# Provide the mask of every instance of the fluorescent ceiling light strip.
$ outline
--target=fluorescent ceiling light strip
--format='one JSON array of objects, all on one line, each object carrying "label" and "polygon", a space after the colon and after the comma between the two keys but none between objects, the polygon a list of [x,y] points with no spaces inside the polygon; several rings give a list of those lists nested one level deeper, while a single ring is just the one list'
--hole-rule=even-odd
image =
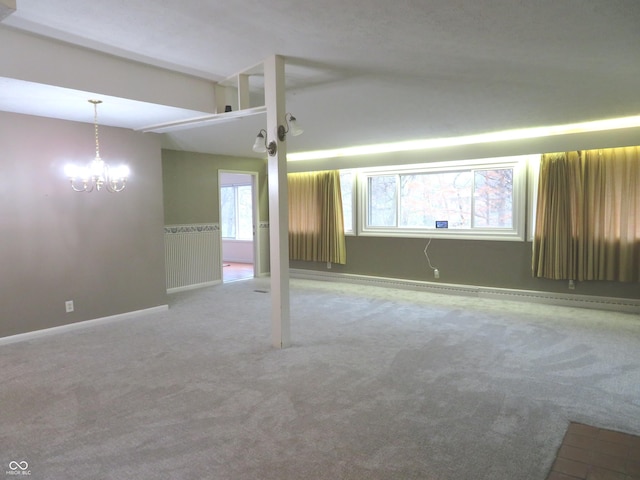
[{"label": "fluorescent ceiling light strip", "polygon": [[486,133],[466,136],[408,141],[368,145],[334,149],[292,153],[287,155],[288,160],[293,161],[313,160],[364,155],[429,149],[476,144],[544,137],[569,134],[602,131],[636,127],[640,126],[640,115],[635,116],[562,125],[509,130],[498,132]]}]

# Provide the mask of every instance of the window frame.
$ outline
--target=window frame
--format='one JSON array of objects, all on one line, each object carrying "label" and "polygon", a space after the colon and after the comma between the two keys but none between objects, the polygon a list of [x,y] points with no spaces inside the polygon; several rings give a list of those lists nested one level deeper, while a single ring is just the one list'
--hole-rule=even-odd
[{"label": "window frame", "polygon": [[[360,169],[357,174],[358,194],[357,222],[357,235],[364,236],[391,237],[428,237],[450,239],[496,240],[505,241],[525,241],[527,212],[527,166],[530,155],[504,157],[410,165],[367,168]],[[513,168],[512,228],[475,227],[464,229],[442,229],[419,227],[380,227],[368,225],[369,193],[369,177],[383,175],[398,175],[483,170]]]},{"label": "window frame", "polygon": [[[341,190],[342,188],[342,174],[347,173],[351,174],[351,225],[349,230],[345,223],[345,236],[356,236],[358,233],[358,225],[357,218],[359,217],[359,213],[357,209],[358,201],[358,169],[340,169],[339,171],[341,182]],[[343,198],[343,212],[345,203]]]},{"label": "window frame", "polygon": [[534,240],[537,209],[537,201],[539,180],[539,176],[542,154],[528,156],[527,165],[528,183],[527,181],[528,193],[527,197],[528,203],[527,212],[528,218],[527,225],[528,229],[527,234],[527,241],[531,242]]}]

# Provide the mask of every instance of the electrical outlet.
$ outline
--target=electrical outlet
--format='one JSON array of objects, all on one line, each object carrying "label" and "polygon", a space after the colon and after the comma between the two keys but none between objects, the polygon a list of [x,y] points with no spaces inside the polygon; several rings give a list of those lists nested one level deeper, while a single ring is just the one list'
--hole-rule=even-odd
[{"label": "electrical outlet", "polygon": [[332,267],[332,266],[331,262],[327,262],[327,269],[331,269]]},{"label": "electrical outlet", "polygon": [[434,277],[435,279],[439,279],[440,278],[440,274],[438,269],[434,269]]},{"label": "electrical outlet", "polygon": [[65,307],[66,313],[70,313],[74,311],[74,304],[73,300],[68,300],[70,301],[65,301]]},{"label": "electrical outlet", "polygon": [[570,279],[568,284],[568,288],[571,290],[574,290],[575,288],[575,284],[574,280]]}]

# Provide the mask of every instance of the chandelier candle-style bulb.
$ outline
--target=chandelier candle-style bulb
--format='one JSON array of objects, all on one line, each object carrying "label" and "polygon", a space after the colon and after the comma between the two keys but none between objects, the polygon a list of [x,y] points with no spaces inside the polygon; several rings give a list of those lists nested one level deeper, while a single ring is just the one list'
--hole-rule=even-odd
[{"label": "chandelier candle-style bulb", "polygon": [[103,102],[99,100],[89,100],[94,106],[94,122],[95,140],[96,148],[95,157],[88,165],[81,167],[71,164],[65,165],[65,173],[69,179],[73,190],[79,192],[91,192],[94,188],[99,192],[103,187],[108,191],[113,193],[122,191],[125,187],[129,174],[129,168],[125,165],[115,167],[111,167],[101,159],[99,149],[99,135],[97,117],[97,105]]}]

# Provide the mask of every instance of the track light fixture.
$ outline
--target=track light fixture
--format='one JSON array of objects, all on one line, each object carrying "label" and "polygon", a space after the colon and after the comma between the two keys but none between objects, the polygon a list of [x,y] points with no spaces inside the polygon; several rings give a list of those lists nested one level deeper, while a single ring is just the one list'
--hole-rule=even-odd
[{"label": "track light fixture", "polygon": [[[286,139],[286,135],[290,132],[292,136],[298,136],[304,131],[297,123],[296,118],[290,113],[285,114],[285,125],[279,125],[277,131],[277,136],[279,141],[283,141]],[[277,143],[273,140],[268,142],[267,137],[267,133],[265,129],[260,129],[253,146],[253,151],[259,153],[268,152],[269,156],[274,156],[277,152]]]}]

